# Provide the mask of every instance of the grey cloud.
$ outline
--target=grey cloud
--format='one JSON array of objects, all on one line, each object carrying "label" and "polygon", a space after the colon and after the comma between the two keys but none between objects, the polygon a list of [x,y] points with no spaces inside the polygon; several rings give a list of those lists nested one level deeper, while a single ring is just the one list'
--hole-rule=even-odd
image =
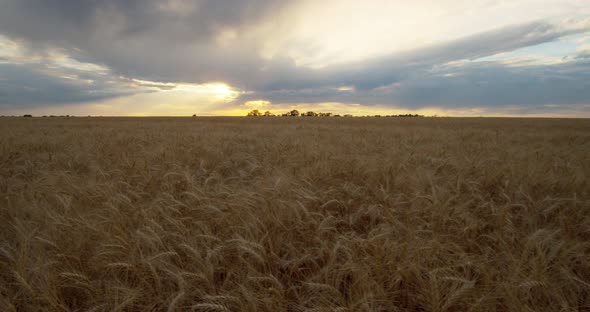
[{"label": "grey cloud", "polygon": [[[78,60],[108,66],[113,75],[159,82],[180,83],[225,82],[236,88],[250,92],[241,96],[236,104],[251,99],[261,99],[276,102],[321,102],[336,101],[348,103],[391,105],[411,107],[427,106],[498,105],[566,102],[571,103],[588,102],[590,97],[582,70],[588,67],[581,54],[575,61],[562,65],[510,67],[499,63],[476,62],[453,66],[453,62],[471,60],[559,39],[568,35],[589,31],[589,27],[563,27],[542,21],[510,26],[411,51],[353,63],[337,64],[317,69],[298,67],[293,60],[281,55],[269,60],[259,57],[260,43],[243,33],[261,21],[275,19],[295,1],[253,0],[242,1],[218,0],[184,1],[130,0],[126,1],[32,0],[0,0],[0,33],[26,40],[36,52],[55,46]],[[236,39],[223,45],[216,39],[225,31],[235,31]],[[105,88],[106,95],[137,91],[132,88],[113,92],[111,86],[96,86]],[[58,79],[56,88],[78,88]],[[354,86],[354,92],[335,90],[341,86]],[[41,76],[37,84],[46,85],[48,76]],[[31,101],[34,94],[17,88]],[[172,88],[169,83],[147,87]],[[55,96],[55,101],[66,101],[65,92],[62,97]],[[51,93],[50,88],[36,88]],[[446,75],[456,71],[456,76]]]},{"label": "grey cloud", "polygon": [[[499,62],[471,62],[479,58],[555,40],[579,32],[587,32],[588,28],[563,28],[540,21],[512,26],[413,51],[352,64],[341,64],[315,70],[301,69],[285,66],[280,67],[256,88],[257,92],[242,95],[236,102],[261,99],[277,103],[312,103],[329,102],[356,103],[364,105],[391,105],[399,107],[414,108],[431,106],[442,107],[497,106],[522,105],[528,107],[559,103],[576,104],[590,103],[590,59],[587,54],[581,53],[566,62],[554,65],[506,64]],[[338,91],[339,86],[352,86],[354,90]]]},{"label": "grey cloud", "polygon": [[[291,1],[258,0],[238,1],[218,0],[183,1],[135,0],[122,1],[108,0],[101,1],[55,0],[1,0],[0,5],[0,32],[12,37],[28,40],[37,50],[57,46],[66,50],[68,54],[80,60],[108,66],[115,72],[130,77],[167,82],[184,82],[201,83],[213,81],[227,81],[237,85],[248,80],[249,75],[265,64],[258,55],[258,42],[253,42],[241,37],[241,33],[270,15],[274,15],[289,5]],[[238,38],[225,46],[219,45],[216,39],[225,31],[235,31]]]},{"label": "grey cloud", "polygon": [[541,21],[537,21],[521,25],[515,25],[473,35],[441,44],[421,48],[406,52],[355,63],[339,64],[315,70],[290,66],[285,62],[279,65],[271,64],[269,70],[264,71],[255,89],[260,90],[300,89],[322,86],[334,87],[346,85],[351,85],[361,90],[368,90],[400,81],[405,80],[429,71],[434,67],[455,61],[466,60],[471,60],[555,40],[578,32],[589,31],[590,28],[563,28]]},{"label": "grey cloud", "polygon": [[56,42],[83,47],[94,40],[110,36],[110,39],[123,39],[145,35],[158,36],[157,40],[166,40],[179,42],[179,40],[191,42],[215,35],[220,29],[235,28],[251,23],[288,4],[288,1],[259,0],[238,1],[228,0],[105,0],[98,1],[87,0],[1,0],[2,9],[0,13],[0,27],[4,32],[42,42]]},{"label": "grey cloud", "polygon": [[325,102],[358,103],[366,105],[393,105],[406,108],[443,107],[451,108],[478,107],[521,106],[528,109],[549,104],[590,104],[590,59],[582,54],[558,64],[544,65],[516,64],[504,64],[500,62],[483,62],[479,61],[458,63],[435,67],[412,75],[389,85],[371,89],[341,90],[330,87],[322,87],[297,90],[272,90],[242,95],[238,102],[259,99],[264,99],[276,103],[318,103]]},{"label": "grey cloud", "polygon": [[[289,58],[262,59],[258,54],[261,44],[240,37],[240,32],[267,18],[277,18],[282,10],[289,7],[291,1],[257,0],[240,1],[220,0],[182,1],[132,0],[124,1],[106,0],[102,1],[54,0],[2,0],[0,15],[0,32],[29,40],[35,44],[58,45],[80,60],[103,64],[122,75],[156,81],[201,83],[215,81],[224,81],[236,87],[249,90],[296,89],[338,84],[354,85],[362,90],[391,83],[430,66],[455,60],[476,58],[553,40],[580,30],[576,29],[564,29],[541,21],[520,25],[515,25],[412,51],[360,62],[335,65],[320,69],[297,67]],[[224,30],[236,30],[238,38],[227,46],[219,45],[216,39]]]},{"label": "grey cloud", "polygon": [[0,63],[0,108],[30,107],[54,104],[77,103],[95,101],[147,91],[138,89],[125,82],[104,74],[97,74],[71,69],[50,70],[42,64],[18,64]]}]

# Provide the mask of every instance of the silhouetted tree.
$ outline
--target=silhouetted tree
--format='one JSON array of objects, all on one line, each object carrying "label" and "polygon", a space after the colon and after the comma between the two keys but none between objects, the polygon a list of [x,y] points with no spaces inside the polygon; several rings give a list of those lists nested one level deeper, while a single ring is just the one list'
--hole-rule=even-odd
[{"label": "silhouetted tree", "polygon": [[262,116],[262,114],[259,110],[255,109],[256,110],[253,110],[246,115],[249,116],[253,116],[257,117],[258,116]]}]

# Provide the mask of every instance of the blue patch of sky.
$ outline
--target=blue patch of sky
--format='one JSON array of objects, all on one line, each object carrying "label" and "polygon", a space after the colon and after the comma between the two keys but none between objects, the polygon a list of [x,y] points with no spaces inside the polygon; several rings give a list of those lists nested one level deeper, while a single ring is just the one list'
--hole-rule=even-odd
[{"label": "blue patch of sky", "polygon": [[[554,59],[577,55],[578,51],[577,50],[581,45],[590,43],[590,34],[579,34],[576,35],[565,37],[555,41],[540,44],[519,49],[510,52],[502,53],[477,59],[476,61],[501,61],[515,59]],[[580,41],[585,40],[585,43]]]}]

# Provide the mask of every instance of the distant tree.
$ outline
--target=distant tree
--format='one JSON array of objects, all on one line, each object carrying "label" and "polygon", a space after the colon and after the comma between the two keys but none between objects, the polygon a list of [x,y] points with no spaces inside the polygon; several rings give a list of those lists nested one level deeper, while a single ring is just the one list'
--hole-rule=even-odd
[{"label": "distant tree", "polygon": [[262,116],[262,113],[258,110],[256,109],[251,111],[246,115],[249,116],[253,116],[255,117]]},{"label": "distant tree", "polygon": [[269,111],[265,111],[264,115],[262,116],[269,117],[276,116],[273,114]]},{"label": "distant tree", "polygon": [[290,112],[290,116],[294,117],[298,117],[300,114],[298,110],[293,110]]},{"label": "distant tree", "polygon": [[305,116],[311,117],[316,116],[318,115],[312,111],[307,111],[309,112],[305,113]]},{"label": "distant tree", "polygon": [[195,114],[193,114],[192,117],[197,117],[197,115]]},{"label": "distant tree", "polygon": [[397,115],[392,115],[392,117],[424,117],[423,115],[415,114],[401,114]]},{"label": "distant tree", "polygon": [[27,114],[23,115],[23,117],[32,117],[32,115],[30,114]]}]

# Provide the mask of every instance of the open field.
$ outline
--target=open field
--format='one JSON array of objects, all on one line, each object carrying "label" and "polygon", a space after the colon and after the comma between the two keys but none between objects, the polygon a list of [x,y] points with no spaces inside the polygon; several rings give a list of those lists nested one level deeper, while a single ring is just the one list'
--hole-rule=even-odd
[{"label": "open field", "polygon": [[590,121],[557,119],[357,118],[0,118],[0,311],[81,310],[112,311],[589,311],[590,299]]}]

